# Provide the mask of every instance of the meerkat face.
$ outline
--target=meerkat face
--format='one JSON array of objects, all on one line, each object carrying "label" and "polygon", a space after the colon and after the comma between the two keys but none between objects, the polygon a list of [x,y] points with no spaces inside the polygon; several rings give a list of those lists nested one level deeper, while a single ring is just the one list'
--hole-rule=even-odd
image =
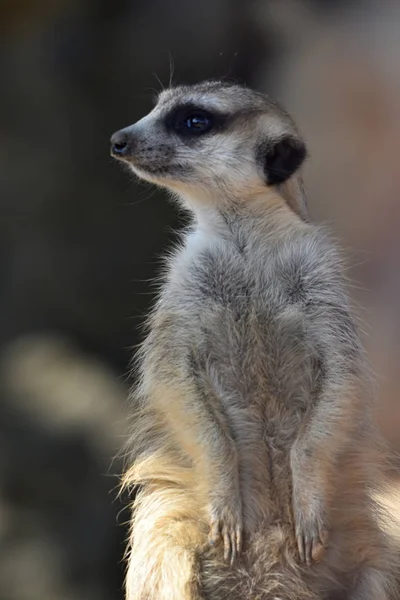
[{"label": "meerkat face", "polygon": [[219,82],[209,82],[201,84],[168,89],[162,92],[154,109],[138,122],[115,133],[111,139],[111,152],[114,157],[128,164],[139,177],[171,189],[176,192],[202,195],[215,193],[236,196],[258,192],[268,186],[281,184],[297,171],[305,157],[306,151],[291,119],[283,109],[263,95],[238,85],[229,85]]}]

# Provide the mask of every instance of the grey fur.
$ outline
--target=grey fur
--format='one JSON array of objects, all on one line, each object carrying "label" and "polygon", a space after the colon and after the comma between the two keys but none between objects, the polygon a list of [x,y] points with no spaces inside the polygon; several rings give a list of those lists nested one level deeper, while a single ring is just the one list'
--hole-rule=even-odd
[{"label": "grey fur", "polygon": [[[377,509],[370,493],[378,478],[379,438],[371,420],[372,397],[369,376],[344,280],[341,257],[324,230],[307,222],[302,182],[298,171],[278,186],[268,186],[255,157],[260,143],[273,144],[287,134],[302,142],[292,120],[278,105],[249,89],[212,83],[164,91],[155,109],[145,119],[124,131],[134,138],[131,152],[123,158],[138,175],[170,189],[193,214],[193,226],[182,234],[182,242],[168,258],[161,293],[149,321],[149,332],[138,358],[140,383],[132,394],[133,423],[131,465],[125,481],[143,486],[135,505],[127,583],[127,599],[304,600],[385,600],[395,597],[392,578],[394,550],[377,523]],[[229,115],[242,111],[224,130],[187,143],[161,126],[166,113],[183,100],[218,108]],[[162,161],[162,172],[155,168]]]}]

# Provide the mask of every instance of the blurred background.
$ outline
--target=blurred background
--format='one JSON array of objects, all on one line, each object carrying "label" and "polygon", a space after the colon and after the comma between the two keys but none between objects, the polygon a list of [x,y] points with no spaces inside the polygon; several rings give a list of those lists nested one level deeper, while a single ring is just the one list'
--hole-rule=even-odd
[{"label": "blurred background", "polygon": [[211,77],[235,78],[282,101],[294,116],[307,141],[311,156],[305,172],[312,218],[330,226],[347,251],[355,301],[364,307],[360,312],[365,339],[379,382],[378,418],[395,456],[400,449],[399,357],[400,353],[400,4],[396,1],[280,0],[0,0],[0,484],[0,600],[122,600],[124,548],[128,515],[126,499],[116,498],[121,459],[115,458],[126,438],[127,393],[131,350],[140,340],[140,325],[154,294],[150,280],[157,271],[159,258],[181,220],[163,193],[134,182],[109,156],[110,133],[137,120],[150,109],[155,93],[170,81],[187,84]]}]

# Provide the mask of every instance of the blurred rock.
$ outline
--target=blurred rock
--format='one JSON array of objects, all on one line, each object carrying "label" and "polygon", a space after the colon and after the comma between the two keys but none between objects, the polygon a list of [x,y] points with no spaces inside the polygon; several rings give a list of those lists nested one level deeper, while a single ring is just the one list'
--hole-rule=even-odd
[{"label": "blurred rock", "polygon": [[126,390],[109,368],[79,351],[65,339],[53,336],[18,339],[3,349],[0,364],[1,405],[0,412],[0,598],[6,600],[107,600],[120,598],[121,563],[125,531],[118,524],[118,513],[123,507],[117,498],[118,476],[121,470],[121,462],[114,459],[126,437],[126,421],[123,408],[126,400]]}]

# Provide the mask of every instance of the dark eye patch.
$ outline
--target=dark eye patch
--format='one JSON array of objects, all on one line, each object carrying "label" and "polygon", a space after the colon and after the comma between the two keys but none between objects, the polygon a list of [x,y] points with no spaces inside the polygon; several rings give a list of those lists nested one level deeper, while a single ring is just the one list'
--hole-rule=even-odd
[{"label": "dark eye patch", "polygon": [[209,133],[214,133],[220,131],[226,126],[228,120],[228,116],[216,111],[211,111],[194,104],[186,103],[176,107],[165,116],[165,125],[168,131],[172,131],[181,136],[188,137],[197,137]]}]

